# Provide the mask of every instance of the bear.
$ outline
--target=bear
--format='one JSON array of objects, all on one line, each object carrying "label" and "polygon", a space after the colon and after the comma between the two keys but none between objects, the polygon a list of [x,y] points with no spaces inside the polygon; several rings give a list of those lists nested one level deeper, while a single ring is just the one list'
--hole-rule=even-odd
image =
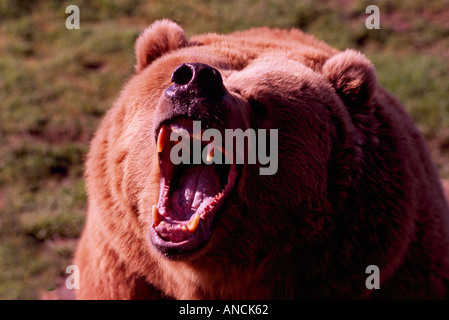
[{"label": "bear", "polygon": [[[154,22],[141,33],[135,43],[135,72],[103,119],[90,145],[85,172],[88,209],[85,225],[72,262],[80,269],[80,288],[76,292],[78,299],[441,299],[449,297],[449,210],[436,168],[431,159],[423,136],[398,100],[378,83],[374,66],[365,55],[352,49],[338,50],[297,29],[256,28],[227,34],[209,33],[188,37],[176,22],[164,19]],[[217,138],[227,130],[244,135],[244,148],[221,146]],[[270,173],[262,157],[251,164],[248,156],[255,153],[254,147],[273,155]],[[188,146],[198,146],[184,158],[190,161],[175,163],[174,159]],[[205,157],[198,163],[194,163],[195,150],[200,150]],[[235,161],[238,152],[243,153],[241,162]],[[254,135],[261,144],[252,144]],[[219,161],[228,155],[231,162]],[[214,163],[206,163],[213,155]]]}]

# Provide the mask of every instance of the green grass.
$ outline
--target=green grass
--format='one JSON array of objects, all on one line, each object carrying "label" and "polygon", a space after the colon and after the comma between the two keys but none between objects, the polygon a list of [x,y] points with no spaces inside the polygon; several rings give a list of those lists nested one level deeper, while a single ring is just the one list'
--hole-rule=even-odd
[{"label": "green grass", "polygon": [[443,128],[449,128],[449,103],[448,99],[449,87],[449,69],[443,67],[447,62],[441,57],[419,54],[396,55],[392,53],[386,54],[377,54],[372,56],[371,60],[377,67],[379,80],[386,88],[395,93],[396,97],[401,101],[407,101],[404,105],[411,115],[418,123],[422,130],[429,136],[435,136]]},{"label": "green grass", "polygon": [[[134,68],[134,41],[141,30],[156,19],[171,18],[183,26],[188,36],[203,32],[226,32],[258,26],[300,28],[340,49],[350,47],[363,51],[376,66],[380,83],[399,98],[423,131],[434,150],[433,155],[442,176],[449,178],[449,67],[449,26],[447,22],[449,0],[377,1],[381,14],[381,30],[365,29],[365,8],[373,1],[253,0],[134,1],[130,0],[109,1],[103,0],[59,1],[0,0],[0,299],[37,299],[45,291],[53,289],[58,278],[69,264],[85,218],[86,198],[82,173],[89,142],[105,112],[111,105]],[[71,4],[79,5],[81,16],[81,30],[65,29],[65,7]]]}]

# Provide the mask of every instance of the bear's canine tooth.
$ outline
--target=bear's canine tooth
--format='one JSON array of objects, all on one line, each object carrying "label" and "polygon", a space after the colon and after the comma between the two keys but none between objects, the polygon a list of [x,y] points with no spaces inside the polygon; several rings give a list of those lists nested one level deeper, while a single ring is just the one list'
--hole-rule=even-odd
[{"label": "bear's canine tooth", "polygon": [[158,153],[161,153],[163,150],[166,143],[170,136],[169,131],[165,126],[162,126],[159,131],[157,141],[157,149]]},{"label": "bear's canine tooth", "polygon": [[182,136],[187,136],[185,135],[186,131],[188,131],[186,132],[190,135],[188,136],[192,136],[192,134],[187,130],[183,128],[172,125],[170,125],[170,130]]},{"label": "bear's canine tooth", "polygon": [[200,220],[200,216],[198,214],[194,214],[193,218],[192,218],[187,227],[190,232],[194,232],[197,228]]},{"label": "bear's canine tooth", "polygon": [[158,211],[157,206],[158,205],[153,205],[152,208],[152,212],[153,224],[154,226],[158,226],[162,221],[162,219]]},{"label": "bear's canine tooth", "polygon": [[215,148],[213,144],[214,143],[209,143],[207,146],[207,162],[211,162],[214,155],[214,152]]},{"label": "bear's canine tooth", "polygon": [[218,150],[222,155],[226,157],[227,156],[225,148],[219,144],[218,144],[213,141],[214,142],[210,142],[207,146],[207,162],[211,162],[215,154],[215,150]]}]

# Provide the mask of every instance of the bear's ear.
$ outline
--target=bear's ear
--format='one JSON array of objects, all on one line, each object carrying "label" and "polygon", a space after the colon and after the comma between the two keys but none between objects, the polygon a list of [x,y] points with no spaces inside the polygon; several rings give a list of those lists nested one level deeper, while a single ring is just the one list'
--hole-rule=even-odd
[{"label": "bear's ear", "polygon": [[179,25],[172,21],[165,19],[154,22],[142,32],[136,41],[135,46],[136,63],[135,68],[136,72],[140,72],[148,66],[153,61],[167,52],[186,46],[187,40],[183,29]]},{"label": "bear's ear", "polygon": [[333,56],[325,63],[322,70],[322,74],[327,78],[343,101],[348,107],[351,113],[369,113],[369,106],[377,85],[377,79],[374,67],[370,61],[362,54],[353,50],[348,49]]}]

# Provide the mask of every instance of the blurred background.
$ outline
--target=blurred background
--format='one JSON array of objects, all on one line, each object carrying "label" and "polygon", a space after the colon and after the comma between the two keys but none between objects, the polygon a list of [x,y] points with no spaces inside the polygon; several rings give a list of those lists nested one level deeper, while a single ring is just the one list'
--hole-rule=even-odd
[{"label": "blurred background", "polygon": [[[377,0],[361,1],[339,0],[335,1],[299,0],[195,0],[121,1],[92,0],[49,1],[0,0],[0,299],[40,299],[45,292],[56,289],[58,278],[71,263],[71,258],[85,218],[86,204],[83,176],[83,162],[91,139],[102,117],[134,70],[134,42],[140,31],[156,19],[169,18],[183,26],[188,36],[204,32],[226,32],[258,26],[290,28],[297,27],[340,49],[354,48],[363,52],[375,65],[380,83],[399,98],[424,133],[434,160],[442,177],[449,178],[449,0]],[[366,7],[373,4],[380,8],[380,30],[365,28]],[[65,25],[68,15],[64,12],[68,5],[77,5],[80,10],[80,30],[68,30]]]}]

